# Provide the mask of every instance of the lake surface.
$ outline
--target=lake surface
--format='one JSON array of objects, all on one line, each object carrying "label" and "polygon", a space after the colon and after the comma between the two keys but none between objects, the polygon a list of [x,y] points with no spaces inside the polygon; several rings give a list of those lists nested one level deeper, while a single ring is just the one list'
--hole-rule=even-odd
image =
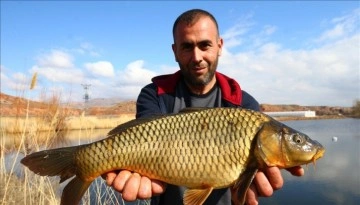
[{"label": "lake surface", "polygon": [[[283,174],[285,182],[283,188],[275,192],[274,196],[270,198],[260,198],[260,204],[265,205],[285,205],[289,204],[296,205],[360,205],[360,120],[356,119],[337,119],[335,120],[319,120],[289,121],[284,123],[308,135],[313,139],[319,141],[326,149],[324,157],[318,160],[315,169],[313,165],[308,165],[308,168],[305,167],[305,176],[301,177],[295,177],[284,171]],[[338,138],[336,142],[331,139],[334,137]]]},{"label": "lake surface", "polygon": [[[327,120],[313,120],[289,121],[283,122],[291,127],[308,135],[313,139],[319,141],[326,149],[324,157],[318,160],[315,167],[311,164],[304,167],[305,171],[305,176],[301,177],[296,177],[283,170],[283,174],[285,182],[283,188],[275,192],[273,196],[269,198],[260,198],[260,205],[304,205],[351,205],[360,204],[360,120],[356,119],[331,119]],[[58,146],[65,146],[81,144],[90,142],[100,138],[104,138],[108,130],[96,130],[95,132],[83,131],[71,131]],[[96,197],[90,197],[92,202],[98,201],[102,201],[102,204],[125,204],[119,197],[111,197],[115,194],[111,188],[105,188],[102,178],[98,178],[96,186],[92,185],[90,189],[92,193],[101,190],[107,189],[107,193],[91,195]],[[132,204],[146,204],[140,201],[133,203],[126,203],[127,205]],[[11,161],[12,156],[10,155],[6,158]],[[337,137],[337,142],[333,141],[333,137]],[[118,198],[116,203],[114,198]]]}]

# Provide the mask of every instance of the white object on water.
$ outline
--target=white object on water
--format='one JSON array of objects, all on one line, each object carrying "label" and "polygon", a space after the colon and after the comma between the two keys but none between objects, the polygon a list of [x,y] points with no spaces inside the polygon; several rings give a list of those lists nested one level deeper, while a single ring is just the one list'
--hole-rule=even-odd
[{"label": "white object on water", "polygon": [[333,138],[332,136],[332,141],[335,142],[337,142],[338,138],[334,136]]}]

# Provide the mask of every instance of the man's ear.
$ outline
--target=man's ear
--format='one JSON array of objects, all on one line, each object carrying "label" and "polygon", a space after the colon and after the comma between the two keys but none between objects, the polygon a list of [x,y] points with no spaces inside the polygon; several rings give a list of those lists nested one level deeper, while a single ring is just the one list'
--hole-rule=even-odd
[{"label": "man's ear", "polygon": [[221,56],[222,55],[223,41],[223,40],[220,36],[218,42],[219,51],[218,56]]},{"label": "man's ear", "polygon": [[178,61],[176,51],[176,47],[175,43],[173,44],[172,45],[172,49],[174,54],[175,60],[177,63]]}]

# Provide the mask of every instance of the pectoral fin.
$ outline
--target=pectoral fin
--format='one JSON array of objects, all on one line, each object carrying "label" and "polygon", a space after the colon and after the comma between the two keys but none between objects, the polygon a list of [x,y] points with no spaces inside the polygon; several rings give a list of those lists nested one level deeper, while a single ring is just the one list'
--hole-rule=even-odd
[{"label": "pectoral fin", "polygon": [[63,191],[61,199],[61,205],[76,205],[80,202],[82,197],[92,182],[93,181],[87,181],[89,182],[84,181],[77,177],[75,177],[66,185]]},{"label": "pectoral fin", "polygon": [[245,204],[245,197],[248,189],[254,178],[257,171],[257,169],[255,168],[251,168],[242,173],[237,182],[235,184],[233,188],[235,189],[235,193],[232,194],[237,194],[236,198],[237,200],[237,201],[233,203],[236,205],[241,205]]},{"label": "pectoral fin", "polygon": [[212,191],[213,189],[213,187],[208,187],[210,188],[202,189],[189,189],[185,191],[184,196],[184,205],[202,205],[208,197]]}]

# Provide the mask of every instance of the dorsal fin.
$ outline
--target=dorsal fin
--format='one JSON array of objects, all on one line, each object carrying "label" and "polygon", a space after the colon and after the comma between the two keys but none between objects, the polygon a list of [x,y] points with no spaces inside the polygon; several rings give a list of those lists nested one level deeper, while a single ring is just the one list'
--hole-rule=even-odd
[{"label": "dorsal fin", "polygon": [[119,125],[108,132],[107,136],[110,137],[114,135],[116,135],[124,131],[130,127],[136,126],[140,124],[149,122],[166,116],[167,115],[162,115],[158,114],[160,115],[155,115],[150,117],[140,118],[132,120],[129,121]]},{"label": "dorsal fin", "polygon": [[118,134],[129,128],[140,124],[145,123],[158,119],[169,116],[173,115],[184,114],[194,112],[202,111],[203,110],[210,109],[212,108],[196,107],[191,107],[180,110],[178,114],[155,114],[149,117],[140,118],[129,121],[119,125],[113,129],[108,132],[107,136],[110,137],[114,135]]}]

